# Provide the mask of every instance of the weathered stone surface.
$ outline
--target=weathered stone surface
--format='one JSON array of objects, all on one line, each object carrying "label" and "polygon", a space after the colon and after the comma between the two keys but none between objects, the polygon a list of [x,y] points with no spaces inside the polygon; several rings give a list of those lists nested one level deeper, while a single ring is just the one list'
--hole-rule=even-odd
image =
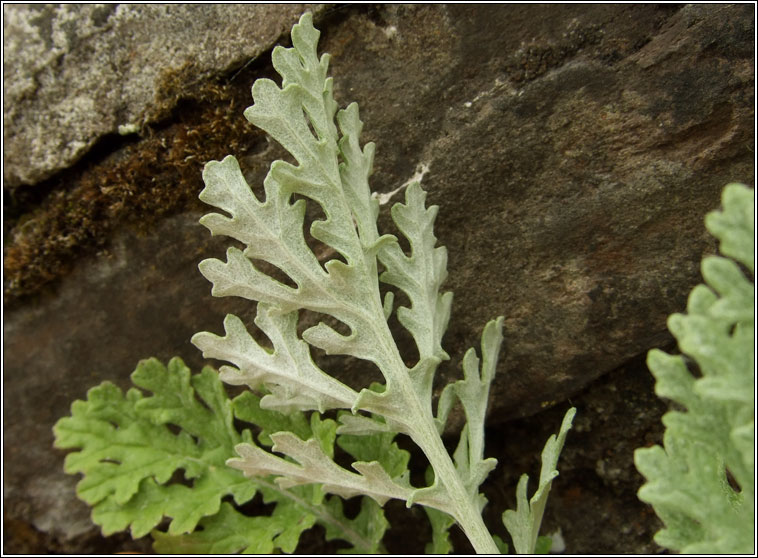
[{"label": "weathered stone surface", "polygon": [[[718,206],[721,187],[731,180],[753,184],[753,7],[731,5],[394,6],[348,8],[322,21],[322,50],[331,53],[336,95],[341,104],[358,100],[365,125],[363,140],[378,143],[373,188],[388,194],[412,176],[420,163],[429,167],[421,182],[429,192],[428,201],[441,206],[435,233],[449,251],[449,287],[456,294],[445,346],[454,359],[440,368],[442,378],[452,378],[465,349],[476,344],[485,321],[501,313],[506,317],[504,349],[491,402],[493,424],[529,414],[566,399],[597,378],[667,340],[665,316],[684,307],[689,289],[698,282],[701,255],[715,250],[703,227],[703,215]],[[72,261],[73,273],[52,283],[54,290],[18,302],[5,316],[6,503],[12,517],[62,539],[86,532],[86,506],[73,502],[73,479],[64,478],[61,453],[51,451],[51,426],[88,387],[108,378],[125,387],[138,359],[179,355],[196,370],[202,361],[187,339],[198,330],[220,331],[223,313],[230,311],[249,319],[253,307],[233,299],[213,299],[195,264],[204,257],[221,255],[223,240],[210,239],[192,212],[162,218],[139,234],[118,226],[100,251]],[[624,454],[646,438],[643,425],[630,432],[627,419],[613,419],[621,401],[601,411],[587,407],[603,428],[584,428],[577,452],[613,463],[586,472],[576,456],[570,463],[574,482],[596,474],[579,492],[555,498],[555,518],[571,517],[567,510],[589,510],[576,502],[576,493],[603,504],[602,515],[624,514],[624,507],[602,500],[603,489],[614,484]],[[236,153],[257,190],[272,158],[282,151],[251,132],[250,145]],[[650,552],[649,539],[632,549],[627,538],[623,547],[571,548],[571,552]],[[366,369],[357,361],[338,362],[351,385],[365,379]],[[626,498],[633,497],[634,467],[629,459],[619,477],[626,483]],[[190,108],[180,112],[169,133],[191,129]],[[123,153],[119,152],[88,170],[106,174]],[[505,450],[493,438],[487,447],[507,465]],[[618,380],[625,391],[643,389],[645,382]],[[634,533],[648,533],[649,519],[638,519]],[[65,203],[77,204],[75,182]],[[611,457],[601,451],[614,438]],[[249,92],[250,81],[232,85]],[[611,400],[605,394],[589,401]]]},{"label": "weathered stone surface", "polygon": [[301,4],[279,5],[117,5],[4,5],[4,182],[9,186],[35,183],[71,165],[90,149],[102,135],[117,133],[119,126],[140,126],[166,115],[171,108],[161,96],[169,80],[178,72],[192,72],[194,79],[203,80],[216,71],[242,64],[257,57],[292,26],[304,9]]},{"label": "weathered stone surface", "polygon": [[[8,480],[4,496],[12,517],[21,515],[37,529],[64,539],[80,536],[92,530],[88,506],[73,499],[75,479],[62,474],[64,452],[53,450],[52,426],[59,418],[70,414],[70,405],[76,399],[84,399],[88,388],[108,379],[126,390],[130,385],[128,377],[139,359],[155,354],[165,362],[175,355],[185,355],[195,370],[199,370],[199,354],[189,343],[193,328],[196,302],[208,296],[207,281],[195,271],[201,256],[197,249],[206,239],[197,222],[198,215],[181,215],[164,221],[151,237],[144,237],[125,231],[114,240],[109,251],[94,261],[82,266],[65,279],[55,297],[15,310],[4,324],[4,472]],[[215,319],[222,320],[224,314],[216,314]]]}]

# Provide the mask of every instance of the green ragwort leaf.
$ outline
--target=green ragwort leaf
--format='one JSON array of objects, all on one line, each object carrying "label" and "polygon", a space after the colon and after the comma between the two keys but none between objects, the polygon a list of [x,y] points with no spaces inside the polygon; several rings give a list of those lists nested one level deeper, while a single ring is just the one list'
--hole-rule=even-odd
[{"label": "green ragwort leaf", "polygon": [[[93,507],[93,520],[106,535],[131,527],[132,535],[138,537],[148,533],[165,517],[173,518],[168,528],[171,534],[192,531],[201,518],[218,512],[222,498],[230,494],[238,504],[251,500],[256,489],[238,473],[227,468],[224,463],[236,443],[249,439],[249,435],[240,435],[232,427],[231,403],[221,395],[223,390],[215,372],[208,367],[194,377],[179,358],[174,358],[166,368],[156,359],[141,361],[131,378],[136,385],[153,391],[154,395],[146,398],[137,389],[130,389],[126,396],[114,385],[107,382],[89,391],[87,401],[76,401],[72,406],[72,416],[60,419],[54,428],[57,448],[80,449],[66,457],[65,469],[68,474],[81,473],[85,475],[77,486],[77,495]],[[180,471],[193,488],[169,481]],[[168,424],[179,427],[182,431],[174,435]]]},{"label": "green ragwort leaf", "polygon": [[[77,487],[78,495],[93,507],[92,518],[105,535],[129,529],[135,539],[152,532],[156,551],[166,553],[295,552],[301,533],[318,523],[324,526],[332,538],[343,538],[359,553],[381,552],[380,540],[387,527],[381,508],[368,505],[358,518],[347,519],[337,504],[324,501],[324,491],[318,484],[284,489],[269,478],[250,480],[224,462],[234,453],[234,444],[253,441],[249,430],[237,431],[234,425],[235,418],[259,428],[259,440],[271,444],[270,434],[285,429],[316,445],[324,455],[333,456],[337,424],[313,414],[309,421],[303,413],[283,414],[260,407],[261,398],[247,391],[230,402],[216,372],[208,367],[194,376],[178,357],[166,367],[155,359],[141,361],[131,378],[135,385],[153,393],[149,396],[132,387],[125,397],[119,388],[107,381],[89,391],[87,401],[74,401],[71,417],[60,419],[54,428],[57,447],[77,450],[66,457],[66,472],[84,474]],[[259,492],[265,503],[275,505],[272,514],[248,518],[222,499],[230,495],[235,505],[248,503]],[[172,519],[166,532],[156,529],[165,517]]]}]

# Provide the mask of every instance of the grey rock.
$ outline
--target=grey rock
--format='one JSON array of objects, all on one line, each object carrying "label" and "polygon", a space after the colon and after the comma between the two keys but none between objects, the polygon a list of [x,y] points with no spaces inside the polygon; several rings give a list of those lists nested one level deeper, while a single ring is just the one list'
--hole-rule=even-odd
[{"label": "grey rock", "polygon": [[292,26],[304,9],[302,5],[236,5],[200,4],[180,5],[79,4],[47,5],[4,5],[4,132],[5,154],[4,181],[10,186],[36,183],[69,166],[80,158],[104,135],[117,133],[120,128],[138,130],[146,123],[165,116],[165,111],[156,111],[163,80],[190,64],[197,80],[203,80],[213,73],[255,59]]},{"label": "grey rock", "polygon": [[[421,169],[428,202],[441,206],[435,232],[450,254],[448,288],[455,292],[451,325],[443,345],[454,358],[439,369],[441,381],[456,377],[463,352],[474,345],[487,319],[505,315],[505,341],[490,404],[492,425],[554,406],[653,347],[671,342],[664,323],[668,314],[683,310],[689,290],[699,282],[699,259],[716,248],[703,227],[703,215],[719,206],[720,189],[730,180],[753,184],[754,22],[750,5],[687,5],[683,6],[615,5],[516,6],[426,5],[346,8],[323,21],[321,51],[331,53],[336,96],[341,105],[358,100],[365,125],[363,139],[378,144],[372,188],[389,195]],[[198,330],[220,332],[223,315],[230,310],[250,323],[255,306],[236,299],[211,299],[209,286],[196,270],[198,260],[223,254],[224,239],[212,239],[196,222],[199,212],[189,206],[184,213],[160,218],[144,232],[118,226],[100,250],[72,260],[73,273],[55,280],[48,292],[21,301],[5,313],[5,437],[6,503],[11,515],[61,539],[82,535],[88,509],[74,500],[73,481],[62,474],[62,453],[53,451],[51,426],[86,389],[108,378],[125,388],[139,358],[180,356],[196,371],[203,361],[188,339]],[[118,111],[99,104],[100,113],[73,136],[45,137],[75,96],[44,117],[34,115],[50,101],[30,77],[27,86],[13,85],[12,94],[23,101],[7,119],[37,131],[6,153],[6,177],[11,183],[34,182],[71,163],[101,135],[150,113],[155,87],[129,93]],[[267,49],[302,9],[292,6],[264,17],[268,31],[248,44],[250,14],[227,7],[235,21],[225,21],[226,51],[195,39],[206,53],[197,80],[231,67]],[[57,30],[50,45],[39,37],[15,48],[39,59],[37,75],[73,84],[68,91],[86,90],[73,57],[63,56],[65,72],[56,66],[66,33]],[[110,46],[117,68],[130,47],[125,6],[116,8],[101,30],[91,6],[86,26],[69,5],[58,11]],[[281,149],[257,138],[237,154],[257,192],[272,157],[282,157]],[[594,473],[612,487],[623,481],[628,491],[636,475],[630,460],[606,459],[597,447],[592,450]],[[332,363],[348,384],[359,385],[374,373],[358,361],[318,355],[325,367]],[[603,445],[617,436],[625,456],[633,446],[623,424],[605,416],[602,439],[583,431],[582,443]],[[165,44],[179,44],[199,35],[186,31],[187,12],[166,9]],[[139,54],[155,68],[182,65],[148,41]],[[606,501],[602,514],[625,513]],[[555,517],[568,517],[569,497]],[[32,150],[45,165],[29,165]],[[391,228],[386,205],[380,224]],[[97,56],[76,55],[85,66]],[[572,552],[599,552],[599,548],[573,548]],[[626,546],[601,552],[635,552]],[[649,539],[636,550],[650,552]]]}]

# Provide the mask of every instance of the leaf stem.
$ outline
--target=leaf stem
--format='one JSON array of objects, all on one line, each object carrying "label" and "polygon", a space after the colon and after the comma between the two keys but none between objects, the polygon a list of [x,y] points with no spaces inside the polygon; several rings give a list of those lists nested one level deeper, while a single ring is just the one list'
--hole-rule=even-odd
[{"label": "leaf stem", "polygon": [[423,403],[413,385],[408,369],[403,362],[386,321],[384,321],[383,335],[390,341],[385,346],[389,360],[388,370],[381,370],[386,379],[396,382],[405,402],[403,406],[405,416],[401,420],[407,427],[407,433],[424,453],[432,467],[436,476],[445,488],[450,509],[444,510],[455,518],[465,533],[477,553],[484,554],[501,554],[483,520],[478,505],[468,492],[440,436],[432,413],[431,402]]},{"label": "leaf stem", "polygon": [[477,553],[482,554],[501,554],[483,520],[481,513],[463,484],[456,470],[451,458],[438,433],[432,417],[430,415],[416,423],[416,433],[412,436],[417,445],[421,448],[432,466],[436,475],[445,487],[453,510],[451,513],[465,533]]},{"label": "leaf stem", "polygon": [[[402,417],[392,417],[407,426],[406,432],[422,450],[445,489],[450,509],[445,511],[453,516],[462,528],[477,553],[484,554],[501,554],[483,520],[478,505],[468,492],[439,434],[432,412],[431,401],[422,401],[413,384],[409,369],[405,366],[387,322],[383,317],[383,311],[377,285],[371,309],[377,317],[370,326],[374,329],[375,338],[384,340],[379,345],[384,349],[385,359],[379,366],[386,380],[396,384],[404,401]],[[384,324],[379,331],[373,326],[378,323]]]}]

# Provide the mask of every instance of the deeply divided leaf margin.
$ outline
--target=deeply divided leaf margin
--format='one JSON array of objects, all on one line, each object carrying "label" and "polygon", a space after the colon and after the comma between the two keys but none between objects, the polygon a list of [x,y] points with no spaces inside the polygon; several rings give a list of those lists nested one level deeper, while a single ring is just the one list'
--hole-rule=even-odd
[{"label": "deeply divided leaf margin", "polygon": [[666,526],[654,536],[657,543],[667,548],[684,553],[754,553],[754,401],[754,190],[740,184],[729,184],[724,188],[721,209],[706,216],[706,228],[720,240],[720,251],[727,257],[711,256],[704,258],[701,267],[705,282],[692,290],[687,303],[687,313],[669,316],[668,325],[683,355],[669,355],[659,350],[649,351],[648,365],[656,380],[656,393],[683,406],[685,411],[673,410],[664,415],[663,422],[666,427],[662,447],[640,448],[635,453],[635,464],[647,481],[639,490],[639,499],[652,505]]}]

